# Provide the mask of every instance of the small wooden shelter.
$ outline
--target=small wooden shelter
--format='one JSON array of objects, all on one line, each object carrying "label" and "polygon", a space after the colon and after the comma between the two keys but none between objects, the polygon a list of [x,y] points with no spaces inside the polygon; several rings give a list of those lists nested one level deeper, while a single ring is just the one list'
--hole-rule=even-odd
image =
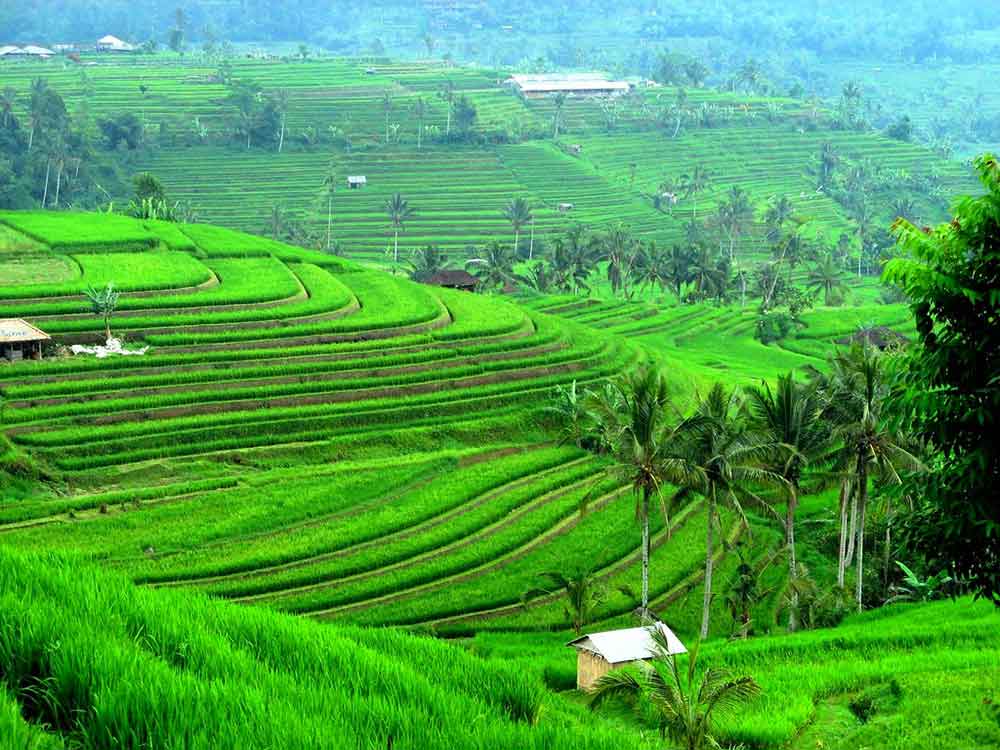
[{"label": "small wooden shelter", "polygon": [[573,210],[575,207],[574,203],[562,202],[557,205],[557,210],[561,213],[566,213]]},{"label": "small wooden shelter", "polygon": [[568,147],[569,152],[573,155],[581,155],[583,148],[581,144],[570,144]]},{"label": "small wooden shelter", "polygon": [[476,277],[464,270],[443,270],[436,273],[428,279],[427,283],[433,285],[447,288],[474,292],[478,281]]},{"label": "small wooden shelter", "polygon": [[25,359],[41,359],[43,342],[50,340],[50,336],[24,320],[18,319],[2,319],[0,323],[0,356],[12,361],[17,361]]},{"label": "small wooden shelter", "polygon": [[362,175],[358,175],[356,176],[347,176],[347,184],[350,189],[359,189],[365,187],[367,183],[367,177]]},{"label": "small wooden shelter", "polygon": [[836,340],[837,344],[849,346],[856,343],[869,345],[882,350],[890,348],[905,346],[909,341],[906,337],[894,330],[884,326],[874,326],[866,328],[862,328],[850,335]]},{"label": "small wooden shelter", "polygon": [[106,35],[97,41],[95,47],[97,52],[134,52],[137,47],[119,38],[112,35]]},{"label": "small wooden shelter", "polygon": [[658,622],[653,625],[595,633],[582,636],[568,643],[567,646],[575,648],[578,656],[577,675],[577,688],[581,690],[589,690],[599,678],[611,671],[627,665],[650,660],[657,655],[657,648],[653,638],[654,631],[658,628],[666,639],[669,654],[687,653],[687,649],[670,629],[663,622]]}]

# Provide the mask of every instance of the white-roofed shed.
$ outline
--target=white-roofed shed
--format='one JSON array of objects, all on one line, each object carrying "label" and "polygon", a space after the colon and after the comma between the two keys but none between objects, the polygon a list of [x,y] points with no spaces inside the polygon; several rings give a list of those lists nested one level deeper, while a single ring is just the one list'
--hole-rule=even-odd
[{"label": "white-roofed shed", "polygon": [[21,48],[16,46],[10,45],[4,45],[0,47],[0,56],[17,55],[22,53]]},{"label": "white-roofed shed", "polygon": [[21,49],[21,54],[32,56],[45,57],[51,56],[55,54],[54,50],[35,45],[28,45]]},{"label": "white-roofed shed", "polygon": [[659,629],[666,641],[669,655],[686,653],[687,649],[666,624],[659,622],[653,625],[587,634],[576,639],[567,644],[577,650],[578,658],[577,685],[578,689],[587,690],[602,676],[612,670],[634,663],[648,661],[657,655],[657,648],[653,636],[655,629]]}]

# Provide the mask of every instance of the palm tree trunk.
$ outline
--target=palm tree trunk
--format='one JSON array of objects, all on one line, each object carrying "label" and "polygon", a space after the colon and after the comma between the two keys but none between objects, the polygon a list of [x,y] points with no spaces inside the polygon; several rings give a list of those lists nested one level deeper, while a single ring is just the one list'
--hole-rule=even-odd
[{"label": "palm tree trunk", "polygon": [[855,545],[857,534],[858,506],[858,498],[856,492],[852,497],[850,505],[850,513],[849,530],[845,562],[845,567],[850,567],[854,561]]},{"label": "palm tree trunk", "polygon": [[281,126],[279,138],[279,142],[278,151],[279,155],[282,151],[285,132],[285,115],[282,115]]},{"label": "palm tree trunk", "polygon": [[708,637],[710,620],[711,594],[714,551],[714,521],[716,510],[715,488],[713,484],[712,490],[709,496],[706,538],[706,556],[704,582],[703,609],[700,636],[703,641]]},{"label": "palm tree trunk", "polygon": [[331,247],[332,235],[332,196],[328,200],[328,211],[327,234],[327,241],[326,245],[328,251]]},{"label": "palm tree trunk", "polygon": [[519,230],[515,228],[515,232],[514,253],[516,259],[519,243]]},{"label": "palm tree trunk", "polygon": [[889,573],[891,558],[891,538],[892,516],[888,515],[886,521],[886,526],[883,556],[883,586],[887,589],[889,585]]},{"label": "palm tree trunk", "polygon": [[529,261],[533,259],[533,253],[534,231],[534,222],[532,217],[530,229],[529,254]]},{"label": "palm tree trunk", "polygon": [[650,488],[644,488],[643,493],[641,512],[642,534],[642,571],[641,594],[641,614],[643,623],[647,623],[648,617],[649,591],[649,570],[650,548],[649,517]]},{"label": "palm tree trunk", "polygon": [[33,138],[35,130],[34,126],[32,126],[29,131],[29,141],[27,150],[30,154],[32,147],[33,142]]},{"label": "palm tree trunk", "polygon": [[105,329],[105,342],[109,341],[112,337],[110,326],[110,313],[105,313],[104,317]]},{"label": "palm tree trunk", "polygon": [[451,103],[449,100],[449,104],[447,112],[446,123],[446,136],[450,136],[451,112]]},{"label": "palm tree trunk", "polygon": [[42,207],[45,208],[47,204],[47,197],[51,163],[50,158],[47,162],[45,181],[43,193]]},{"label": "palm tree trunk", "polygon": [[794,525],[797,506],[797,489],[793,484],[788,501],[785,524],[786,528],[786,542],[788,549],[789,575],[789,581],[791,588],[791,605],[789,609],[789,615],[788,632],[796,632],[798,625],[797,619],[798,595],[795,587],[797,570]]},{"label": "palm tree trunk", "polygon": [[398,229],[394,233],[394,262],[398,264],[398,236],[399,234]]},{"label": "palm tree trunk", "polygon": [[840,525],[838,561],[837,585],[843,589],[845,583],[846,559],[847,542],[848,512],[849,493],[848,484],[846,479],[841,482],[839,509]]},{"label": "palm tree trunk", "polygon": [[859,460],[858,472],[859,476],[858,501],[857,546],[856,597],[859,613],[863,608],[863,565],[865,518],[867,499],[867,463],[863,460]]},{"label": "palm tree trunk", "polygon": [[60,161],[58,166],[57,175],[57,180],[55,197],[53,205],[58,208],[60,195],[61,187],[61,176],[63,169],[63,163],[64,162]]}]

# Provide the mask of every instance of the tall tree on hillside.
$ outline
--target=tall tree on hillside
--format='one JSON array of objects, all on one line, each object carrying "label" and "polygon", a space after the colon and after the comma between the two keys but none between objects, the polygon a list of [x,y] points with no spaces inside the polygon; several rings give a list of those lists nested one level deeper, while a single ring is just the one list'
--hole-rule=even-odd
[{"label": "tall tree on hillside", "polygon": [[831,255],[827,254],[810,269],[807,280],[807,288],[817,293],[821,292],[824,296],[824,305],[829,306],[838,302],[847,288],[841,275],[841,271]]},{"label": "tall tree on hillside", "polygon": [[703,167],[698,164],[690,174],[686,174],[681,177],[681,183],[683,187],[686,199],[692,199],[692,220],[697,221],[697,196],[706,190],[711,183],[711,177],[708,171]]},{"label": "tall tree on hillside", "polygon": [[46,101],[49,88],[46,79],[39,77],[33,79],[30,86],[29,113],[29,137],[27,149],[29,153],[32,149],[35,133],[44,125],[46,112]]},{"label": "tall tree on hillside", "polygon": [[[906,440],[894,426],[886,410],[890,389],[883,355],[871,345],[853,345],[849,350],[839,352],[831,359],[831,373],[826,384],[827,414],[835,426],[833,434],[843,446],[841,463],[850,477],[854,537],[853,541],[856,564],[855,598],[859,612],[863,606],[864,541],[870,478],[877,477],[899,483],[901,471],[920,471],[922,463],[904,447]],[[844,535],[844,517],[842,516],[842,539]]]},{"label": "tall tree on hillside", "polygon": [[666,378],[652,366],[629,372],[610,382],[605,389],[589,394],[590,408],[595,420],[595,439],[599,449],[615,459],[609,473],[624,483],[631,484],[637,503],[636,515],[641,525],[641,598],[640,613],[644,622],[648,621],[649,587],[650,521],[651,502],[658,500],[666,516],[667,500],[663,494],[664,487],[681,479],[688,479],[689,464],[676,460],[674,452],[674,413]]},{"label": "tall tree on hillside", "polygon": [[101,318],[105,328],[105,341],[110,340],[112,336],[110,325],[110,320],[117,308],[120,295],[113,282],[109,282],[104,289],[98,290],[93,287],[87,287],[84,292],[85,297],[89,301],[93,314]]},{"label": "tall tree on hillside", "polygon": [[679,303],[683,302],[683,285],[691,280],[691,269],[692,255],[689,249],[675,243],[666,253],[664,259],[664,271],[665,281],[670,285],[676,296]]},{"label": "tall tree on hillside", "polygon": [[280,128],[278,136],[278,154],[282,152],[286,129],[286,123],[290,102],[290,92],[286,89],[278,89],[273,96],[273,100],[275,109],[280,119]]},{"label": "tall tree on hillside", "polygon": [[718,206],[718,222],[728,237],[729,241],[729,257],[731,264],[735,259],[735,245],[739,238],[748,231],[754,216],[753,208],[746,192],[738,186],[733,186],[728,193],[725,201]]},{"label": "tall tree on hillside", "polygon": [[792,202],[785,196],[783,195],[768,206],[764,215],[764,222],[767,229],[765,239],[772,243],[781,233],[785,224],[792,219],[794,208]]},{"label": "tall tree on hillside", "polygon": [[989,153],[973,161],[986,193],[957,203],[953,221],[928,232],[902,220],[893,227],[899,244],[909,257],[889,262],[885,278],[900,285],[912,302],[917,324],[918,341],[908,352],[895,406],[902,422],[921,439],[933,443],[938,454],[927,474],[908,478],[905,490],[920,501],[908,525],[908,547],[925,557],[933,570],[946,569],[966,583],[970,590],[1000,605],[1000,505],[997,501],[997,488],[1000,483],[1000,452],[996,438],[1000,399],[1000,161]]},{"label": "tall tree on hillside", "polygon": [[[514,249],[516,253],[519,249],[519,235],[524,226],[532,221],[532,216],[531,209],[528,203],[524,198],[519,197],[511,199],[504,211],[504,216],[510,223],[514,232]],[[529,261],[532,257],[529,253]]]},{"label": "tall tree on hillside", "polygon": [[284,232],[287,220],[287,213],[285,207],[279,203],[272,204],[270,219],[270,225],[271,235],[274,240],[280,239]]},{"label": "tall tree on hillside", "polygon": [[798,596],[796,587],[797,563],[795,540],[795,521],[803,471],[807,465],[823,457],[830,449],[830,431],[822,418],[824,406],[815,383],[798,383],[791,373],[779,377],[774,391],[768,384],[747,390],[754,428],[768,442],[777,447],[765,462],[774,473],[784,478],[788,492],[785,520],[785,528],[789,567],[789,585],[791,604],[789,608],[789,631],[795,631],[798,625],[797,618]]},{"label": "tall tree on hillside", "polygon": [[552,96],[553,106],[553,140],[558,140],[562,121],[563,112],[567,99],[567,95],[563,92],[559,92]]},{"label": "tall tree on hillside", "polygon": [[422,136],[424,129],[424,123],[427,113],[427,106],[424,97],[417,97],[413,104],[412,111],[417,123],[417,145],[418,151],[422,146]]},{"label": "tall tree on hillside", "polygon": [[627,226],[620,222],[606,230],[601,239],[604,259],[607,263],[607,277],[614,294],[621,292],[624,296],[628,297],[628,287],[632,278],[636,257],[636,240]]},{"label": "tall tree on hillside", "polygon": [[443,99],[446,105],[446,137],[450,136],[451,130],[451,123],[452,113],[455,97],[455,89],[454,84],[450,79],[445,81],[438,92],[439,98]]},{"label": "tall tree on hillside", "polygon": [[390,120],[393,108],[393,99],[390,91],[386,90],[383,94],[381,102],[384,116],[384,128],[385,126],[384,142],[388,144],[390,139]]},{"label": "tall tree on hillside", "polygon": [[327,212],[326,249],[328,252],[332,246],[332,209],[338,177],[332,164],[331,164],[323,180],[321,194],[321,198],[326,202]]},{"label": "tall tree on hillside", "polygon": [[831,142],[825,142],[822,146],[819,158],[819,188],[826,189],[831,181],[835,171],[840,162],[840,158]]},{"label": "tall tree on hillside", "polygon": [[398,263],[399,258],[398,241],[399,233],[405,230],[405,223],[415,215],[414,209],[407,202],[399,193],[394,193],[392,197],[385,202],[385,209],[389,217],[394,233],[394,262]]},{"label": "tall tree on hillside", "polygon": [[746,525],[743,507],[747,502],[764,507],[768,506],[754,490],[769,485],[784,486],[784,478],[766,467],[766,459],[781,447],[772,440],[757,435],[747,430],[745,406],[737,389],[727,391],[723,385],[717,383],[704,398],[700,398],[694,415],[683,423],[678,430],[675,450],[679,451],[687,470],[671,479],[679,488],[678,497],[694,494],[704,498],[707,504],[705,565],[701,639],[707,638],[709,633],[715,548],[715,531],[721,528],[719,506],[731,508]]}]

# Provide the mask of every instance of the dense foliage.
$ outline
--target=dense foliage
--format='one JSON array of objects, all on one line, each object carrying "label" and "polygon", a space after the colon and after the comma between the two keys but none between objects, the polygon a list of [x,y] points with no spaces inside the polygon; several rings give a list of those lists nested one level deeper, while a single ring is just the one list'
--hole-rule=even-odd
[{"label": "dense foliage", "polygon": [[905,422],[936,451],[931,474],[912,480],[909,489],[919,502],[917,515],[910,525],[912,543],[921,551],[933,571],[946,568],[974,590],[1000,604],[1000,455],[996,438],[997,418],[1000,411],[1000,166],[993,155],[977,158],[976,165],[987,192],[983,197],[965,199],[957,205],[953,221],[934,230],[922,230],[903,220],[896,226],[901,246],[913,255],[911,260],[896,260],[886,273],[911,296],[920,343],[908,358],[901,401]]}]

